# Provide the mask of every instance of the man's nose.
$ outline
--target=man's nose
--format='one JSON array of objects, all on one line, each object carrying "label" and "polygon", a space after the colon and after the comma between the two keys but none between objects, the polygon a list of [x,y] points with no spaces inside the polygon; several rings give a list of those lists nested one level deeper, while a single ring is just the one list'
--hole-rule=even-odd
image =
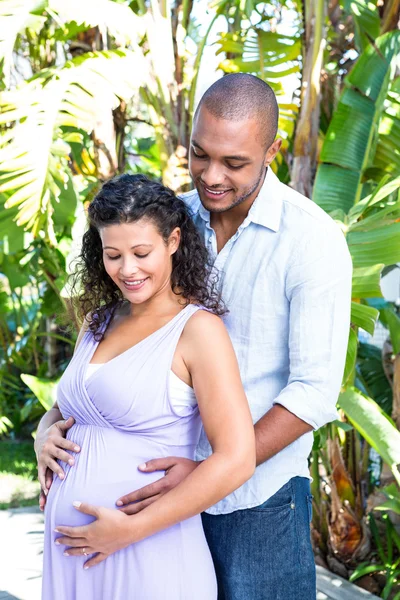
[{"label": "man's nose", "polygon": [[225,178],[224,170],[220,167],[222,166],[210,161],[201,174],[201,178],[205,185],[209,187],[219,186],[223,185]]}]

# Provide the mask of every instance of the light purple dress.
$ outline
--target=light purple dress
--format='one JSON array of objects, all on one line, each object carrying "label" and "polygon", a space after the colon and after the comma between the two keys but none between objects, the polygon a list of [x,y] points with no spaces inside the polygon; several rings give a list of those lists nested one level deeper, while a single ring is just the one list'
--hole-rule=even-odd
[{"label": "light purple dress", "polygon": [[121,496],[160,478],[164,473],[141,473],[136,467],[151,458],[173,456],[193,458],[199,436],[201,424],[198,408],[188,406],[185,415],[175,413],[170,403],[168,379],[176,347],[186,322],[201,307],[188,305],[166,325],[97,370],[85,382],[84,374],[97,346],[90,332],[86,332],[59,384],[58,404],[64,419],[73,416],[76,422],[66,436],[81,446],[81,452],[75,455],[75,466],[66,466],[64,481],[55,477],[47,499],[45,514],[45,538],[42,600],[215,600],[217,596],[215,573],[199,515],[117,552],[95,567],[84,571],[83,566],[88,557],[63,556],[64,546],[55,545],[55,525],[77,526],[90,523],[93,518],[73,509],[72,502],[76,500],[116,509],[115,502]]}]

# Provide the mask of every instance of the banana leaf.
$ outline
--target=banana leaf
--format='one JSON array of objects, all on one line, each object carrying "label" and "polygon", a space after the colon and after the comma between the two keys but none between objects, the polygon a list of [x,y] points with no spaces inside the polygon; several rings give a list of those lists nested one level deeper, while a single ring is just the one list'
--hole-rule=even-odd
[{"label": "banana leaf", "polygon": [[361,199],[363,174],[375,155],[378,127],[383,111],[392,75],[393,59],[398,55],[400,48],[400,32],[394,31],[383,35],[377,38],[374,45],[370,44],[361,55],[356,64],[345,80],[345,87],[328,129],[322,149],[313,192],[313,200],[328,212],[341,208],[346,213]]},{"label": "banana leaf", "polygon": [[349,421],[378,453],[391,469],[398,482],[400,482],[400,477],[396,466],[400,463],[400,433],[392,420],[379,406],[374,400],[364,395],[354,387],[349,387],[347,390],[340,394],[338,403],[339,407],[343,409]]}]

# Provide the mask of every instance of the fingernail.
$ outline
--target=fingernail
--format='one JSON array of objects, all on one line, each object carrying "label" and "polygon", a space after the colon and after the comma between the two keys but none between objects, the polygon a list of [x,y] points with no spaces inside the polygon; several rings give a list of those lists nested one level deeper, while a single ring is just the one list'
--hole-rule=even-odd
[{"label": "fingernail", "polygon": [[83,570],[86,570],[90,568],[87,566],[82,567],[85,569]]},{"label": "fingernail", "polygon": [[72,459],[68,460],[68,464],[71,466],[73,466],[74,462],[74,461],[75,460]]},{"label": "fingernail", "polygon": [[69,553],[68,552],[64,552],[63,555],[65,556],[69,556]]},{"label": "fingernail", "polygon": [[79,508],[81,506],[81,502],[79,501],[74,501],[73,504],[74,507]]},{"label": "fingernail", "polygon": [[55,540],[55,544],[58,545],[60,545],[60,542],[57,540]]},{"label": "fingernail", "polygon": [[45,496],[49,495],[48,494],[48,490],[46,489],[43,490]]},{"label": "fingernail", "polygon": [[79,446],[75,446],[74,448],[74,452],[79,452],[80,450]]},{"label": "fingernail", "polygon": [[59,473],[58,475],[61,480],[65,479],[64,478],[64,474],[63,473]]},{"label": "fingernail", "polygon": [[137,467],[141,470],[145,470],[147,467],[146,463],[144,463],[138,466],[140,467]]},{"label": "fingernail", "polygon": [[116,503],[117,506],[122,506],[123,504],[124,503],[120,500],[119,499]]},{"label": "fingernail", "polygon": [[57,529],[54,529],[54,532],[59,533],[61,532]]}]

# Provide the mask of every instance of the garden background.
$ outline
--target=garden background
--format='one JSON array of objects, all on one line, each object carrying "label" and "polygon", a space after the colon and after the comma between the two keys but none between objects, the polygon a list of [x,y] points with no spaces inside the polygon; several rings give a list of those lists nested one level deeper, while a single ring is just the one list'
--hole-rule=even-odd
[{"label": "garden background", "polygon": [[[143,172],[180,192],[190,189],[187,158],[191,122],[198,98],[207,86],[224,74],[241,71],[256,74],[275,89],[280,107],[279,135],[284,141],[273,167],[280,179],[314,200],[338,222],[347,240],[354,263],[352,317],[343,386],[338,402],[341,419],[317,432],[310,462],[313,479],[313,541],[317,562],[345,578],[350,578],[383,598],[400,599],[400,328],[399,305],[383,298],[380,281],[400,264],[400,0],[287,0],[264,3],[253,0],[114,0],[1,0],[0,9],[0,508],[38,502],[32,436],[43,412],[52,404],[58,379],[71,356],[78,326],[68,301],[68,274],[85,225],[84,209],[103,181],[120,172]],[[372,343],[376,323],[386,335],[380,347]]]}]

